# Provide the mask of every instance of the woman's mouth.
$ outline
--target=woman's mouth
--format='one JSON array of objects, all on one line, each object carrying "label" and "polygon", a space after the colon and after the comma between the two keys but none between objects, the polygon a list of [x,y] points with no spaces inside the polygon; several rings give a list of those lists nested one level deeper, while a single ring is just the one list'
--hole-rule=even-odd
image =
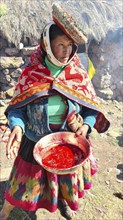
[{"label": "woman's mouth", "polygon": [[68,59],[68,57],[63,57],[59,60],[61,60],[61,62],[68,62],[69,57]]}]

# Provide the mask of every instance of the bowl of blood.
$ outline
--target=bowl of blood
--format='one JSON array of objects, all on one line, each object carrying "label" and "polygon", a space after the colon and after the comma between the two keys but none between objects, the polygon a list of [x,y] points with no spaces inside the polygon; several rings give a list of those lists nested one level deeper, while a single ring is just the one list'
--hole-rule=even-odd
[{"label": "bowl of blood", "polygon": [[66,174],[75,172],[76,169],[80,166],[82,166],[89,157],[90,153],[90,147],[89,143],[87,139],[81,136],[76,137],[74,132],[56,132],[55,133],[49,134],[40,139],[36,144],[35,144],[33,153],[34,157],[38,164],[39,164],[46,170],[53,173],[59,174]]}]

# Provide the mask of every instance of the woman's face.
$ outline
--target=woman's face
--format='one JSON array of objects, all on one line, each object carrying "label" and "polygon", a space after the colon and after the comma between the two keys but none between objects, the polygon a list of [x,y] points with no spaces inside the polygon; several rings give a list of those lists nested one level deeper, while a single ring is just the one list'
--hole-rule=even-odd
[{"label": "woman's face", "polygon": [[73,46],[73,41],[65,35],[61,35],[63,36],[58,36],[53,40],[51,42],[51,49],[56,59],[60,62],[66,64],[68,61],[72,52]]}]

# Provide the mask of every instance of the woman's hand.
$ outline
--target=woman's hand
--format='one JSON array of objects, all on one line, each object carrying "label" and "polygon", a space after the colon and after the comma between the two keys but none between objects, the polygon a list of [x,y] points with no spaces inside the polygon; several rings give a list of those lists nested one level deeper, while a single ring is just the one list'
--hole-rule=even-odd
[{"label": "woman's hand", "polygon": [[80,136],[81,135],[86,138],[88,130],[89,130],[89,126],[87,124],[83,124],[82,126],[78,128],[78,129],[75,133],[76,136]]},{"label": "woman's hand", "polygon": [[6,147],[6,154],[8,159],[12,159],[17,156],[21,141],[22,137],[22,130],[20,126],[15,126],[12,132],[9,137]]}]

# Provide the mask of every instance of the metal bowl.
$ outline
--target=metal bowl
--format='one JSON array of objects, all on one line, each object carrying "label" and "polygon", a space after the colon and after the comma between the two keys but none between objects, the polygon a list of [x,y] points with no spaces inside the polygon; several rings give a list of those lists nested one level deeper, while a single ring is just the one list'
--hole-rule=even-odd
[{"label": "metal bowl", "polygon": [[[89,143],[87,139],[81,136],[76,137],[74,132],[56,132],[45,136],[42,138],[35,144],[33,153],[34,157],[38,164],[39,164],[46,170],[50,172],[55,173],[60,175],[65,174],[69,174],[75,172],[78,167],[83,165],[90,155],[90,148]],[[72,145],[80,150],[81,150],[82,154],[83,154],[83,158],[80,157],[77,161],[77,163],[71,167],[69,168],[60,168],[58,169],[49,167],[43,164],[42,161],[44,157],[50,149],[57,145],[61,145],[62,144],[68,144]]]}]

